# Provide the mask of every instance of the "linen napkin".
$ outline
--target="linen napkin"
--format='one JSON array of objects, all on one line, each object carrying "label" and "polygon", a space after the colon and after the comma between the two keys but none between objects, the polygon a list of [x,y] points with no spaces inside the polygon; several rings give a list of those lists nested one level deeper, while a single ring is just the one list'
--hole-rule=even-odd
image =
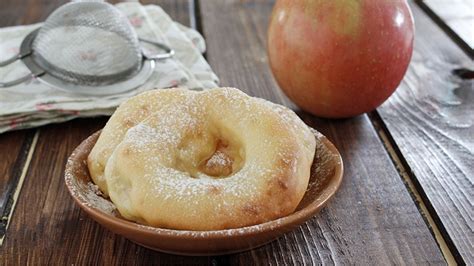
[{"label": "linen napkin", "polygon": [[[103,96],[88,96],[74,94],[48,87],[37,80],[30,80],[10,88],[0,88],[0,133],[12,130],[35,127],[51,123],[57,123],[80,117],[88,117],[104,115],[111,115],[117,106],[126,99],[147,90],[159,88],[185,87],[198,90],[217,87],[219,80],[202,55],[206,48],[204,39],[198,32],[173,21],[158,5],[148,5],[144,6],[137,2],[125,2],[116,5],[128,18],[140,38],[148,39],[167,44],[175,50],[175,56],[166,60],[156,61],[156,67],[152,75],[145,84],[132,91],[117,95]],[[4,28],[0,29],[0,60],[5,60],[18,53],[19,47],[24,37],[32,31],[43,24],[37,24]],[[24,75],[29,72],[22,62],[15,62],[14,64],[0,68],[0,80],[8,81]]]}]

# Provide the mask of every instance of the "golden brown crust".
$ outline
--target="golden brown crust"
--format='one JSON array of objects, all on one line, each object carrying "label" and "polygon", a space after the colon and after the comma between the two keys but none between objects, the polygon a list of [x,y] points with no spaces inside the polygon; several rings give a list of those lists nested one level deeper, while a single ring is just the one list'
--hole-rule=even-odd
[{"label": "golden brown crust", "polygon": [[142,121],[150,115],[167,105],[172,104],[178,99],[177,94],[184,93],[182,90],[174,91],[170,89],[168,90],[153,90],[145,92],[131,98],[119,106],[102,131],[98,140],[88,157],[88,166],[92,179],[99,187],[102,192],[107,196],[108,191],[104,175],[105,167],[109,158],[117,146],[122,140],[128,130]]},{"label": "golden brown crust", "polygon": [[[120,107],[106,126],[88,161],[90,169],[97,170],[96,175],[102,174],[106,183],[98,186],[107,188],[111,199],[125,218],[158,227],[197,230],[212,230],[234,228],[257,224],[287,215],[294,211],[303,196],[307,186],[315,148],[315,139],[307,126],[289,109],[260,99],[250,97],[236,89],[220,88],[201,92],[178,89],[164,93],[155,91],[138,100],[133,98]],[[153,99],[161,105],[158,109],[147,99]],[[100,172],[96,164],[105,164],[105,171]],[[127,110],[131,111],[139,116],[127,116]]]}]

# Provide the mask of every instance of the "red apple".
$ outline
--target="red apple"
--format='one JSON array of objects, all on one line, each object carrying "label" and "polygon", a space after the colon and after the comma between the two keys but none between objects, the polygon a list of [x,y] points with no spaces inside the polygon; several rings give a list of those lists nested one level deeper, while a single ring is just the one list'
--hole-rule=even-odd
[{"label": "red apple", "polygon": [[287,96],[303,109],[318,116],[336,118],[353,116],[373,110],[389,97],[400,83],[407,69],[413,50],[414,28],[412,15],[406,0],[277,0],[273,10],[268,32],[268,52],[271,68],[278,83]]}]

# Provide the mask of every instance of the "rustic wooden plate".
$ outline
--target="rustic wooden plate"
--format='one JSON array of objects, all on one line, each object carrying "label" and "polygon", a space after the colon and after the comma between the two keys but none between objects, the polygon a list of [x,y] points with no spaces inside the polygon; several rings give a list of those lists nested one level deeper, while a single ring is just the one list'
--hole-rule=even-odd
[{"label": "rustic wooden plate", "polygon": [[138,244],[151,249],[163,252],[182,255],[217,255],[234,253],[254,248],[265,244],[294,229],[315,215],[337,191],[341,183],[343,174],[343,164],[340,154],[333,144],[324,136],[314,130],[317,142],[315,156],[311,171],[309,186],[300,204],[295,212],[285,217],[261,224],[235,229],[212,231],[191,231],[156,228],[135,223],[121,218],[111,201],[100,196],[100,192],[90,178],[87,165],[87,157],[96,142],[100,132],[96,132],[81,143],[73,152],[68,160],[65,171],[65,183],[70,193],[78,205],[95,220],[106,228],[117,234],[121,235]]}]

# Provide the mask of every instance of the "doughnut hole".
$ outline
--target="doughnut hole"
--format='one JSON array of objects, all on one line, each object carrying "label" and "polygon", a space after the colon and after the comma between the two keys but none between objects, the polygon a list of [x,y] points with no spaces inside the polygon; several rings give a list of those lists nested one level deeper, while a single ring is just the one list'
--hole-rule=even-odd
[{"label": "doughnut hole", "polygon": [[182,172],[188,173],[190,177],[197,178],[199,177],[199,166],[202,160],[214,152],[215,139],[212,134],[208,131],[197,129],[199,130],[194,129],[193,132],[189,132],[182,138],[180,142],[177,146],[177,154],[176,158],[175,165],[170,167],[178,170]]},{"label": "doughnut hole", "polygon": [[229,176],[237,172],[242,168],[243,164],[243,160],[242,155],[244,154],[242,150],[243,146],[236,143],[231,143],[227,140],[222,138],[218,138],[214,151],[209,157],[200,164],[199,168],[200,172],[212,177],[217,178],[221,178]]},{"label": "doughnut hole", "polygon": [[182,140],[178,147],[179,151],[176,162],[175,169],[188,173],[192,178],[210,178],[214,179],[227,177],[236,173],[243,167],[244,161],[244,151],[243,146],[240,141],[229,132],[225,130],[208,127],[201,130],[196,128]]}]

